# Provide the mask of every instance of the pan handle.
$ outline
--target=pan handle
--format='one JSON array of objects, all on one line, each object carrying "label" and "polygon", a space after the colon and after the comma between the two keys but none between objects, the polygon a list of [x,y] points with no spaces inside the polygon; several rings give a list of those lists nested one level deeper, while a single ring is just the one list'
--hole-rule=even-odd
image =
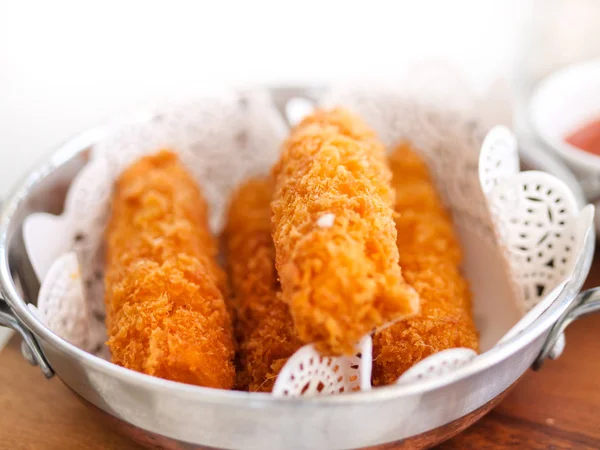
[{"label": "pan handle", "polygon": [[535,370],[539,370],[546,359],[550,356],[552,351],[568,326],[574,321],[581,317],[594,312],[600,312],[600,286],[580,293],[575,300],[573,305],[552,327],[542,348],[532,367]]},{"label": "pan handle", "polygon": [[0,297],[0,326],[4,326],[12,329],[17,332],[22,336],[23,340],[21,347],[22,352],[25,358],[33,365],[38,365],[47,379],[52,378],[54,374],[53,370],[46,359],[33,334],[15,317],[7,303],[2,299]]}]

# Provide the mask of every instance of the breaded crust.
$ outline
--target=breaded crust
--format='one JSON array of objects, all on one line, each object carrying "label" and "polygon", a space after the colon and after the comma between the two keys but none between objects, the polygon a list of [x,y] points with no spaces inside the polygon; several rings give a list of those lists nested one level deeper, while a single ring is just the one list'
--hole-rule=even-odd
[{"label": "breaded crust", "polygon": [[233,334],[231,320],[225,305],[223,290],[226,279],[216,263],[217,244],[208,227],[206,203],[197,185],[172,152],[162,151],[154,155],[144,157],[124,171],[116,183],[113,196],[111,217],[106,231],[106,270],[105,277],[108,344],[113,362],[137,371],[171,380],[211,387],[228,389],[232,387],[235,379]]},{"label": "breaded crust", "polygon": [[275,267],[275,253],[271,235],[270,204],[272,196],[272,183],[266,178],[259,178],[246,181],[233,195],[229,206],[224,237],[230,281],[234,295],[234,307],[237,313],[236,334],[239,341],[239,360],[238,387],[245,390],[270,392],[279,371],[288,359],[302,344],[295,332],[288,305],[283,301]]},{"label": "breaded crust", "polygon": [[390,164],[393,174],[392,184],[396,191],[396,209],[397,242],[403,274],[406,280],[419,294],[421,301],[421,312],[416,316],[397,323],[375,335],[373,341],[374,348],[373,381],[374,386],[391,384],[410,367],[429,355],[449,348],[464,347],[479,350],[478,334],[472,317],[471,296],[468,285],[460,272],[461,251],[451,220],[438,195],[424,163],[408,144],[401,144],[390,157]]},{"label": "breaded crust", "polygon": [[418,295],[403,279],[398,262],[393,206],[394,195],[391,186],[391,175],[383,146],[372,131],[358,118],[343,109],[317,111],[299,124],[292,132],[284,146],[280,160],[273,170],[275,187],[272,205],[273,239],[276,251],[276,264],[284,299],[289,306],[298,336],[306,343],[315,343],[318,350],[329,355],[352,354],[360,338],[383,324],[414,314],[418,309]]}]

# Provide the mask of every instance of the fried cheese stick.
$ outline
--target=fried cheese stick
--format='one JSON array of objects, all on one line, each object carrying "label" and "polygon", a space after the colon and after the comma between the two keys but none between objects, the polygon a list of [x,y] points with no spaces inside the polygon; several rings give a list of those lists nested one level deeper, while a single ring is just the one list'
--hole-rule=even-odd
[{"label": "fried cheese stick", "polygon": [[357,117],[342,109],[320,110],[305,119],[293,130],[273,171],[275,187],[272,205],[273,239],[276,251],[276,264],[284,299],[289,305],[297,333],[302,341],[315,344],[320,352],[331,355],[354,353],[357,341],[376,327],[413,314],[418,311],[418,295],[403,279],[398,261],[390,171],[383,146],[372,131]]},{"label": "fried cheese stick", "polygon": [[295,332],[288,305],[283,301],[275,267],[275,252],[271,235],[271,217],[270,204],[272,196],[272,183],[267,178],[256,178],[245,182],[234,194],[230,203],[224,237],[230,281],[234,295],[234,303],[237,314],[236,332],[239,342],[239,362],[238,387],[245,390],[270,392],[280,370],[291,355],[303,345]]},{"label": "fried cheese stick", "polygon": [[428,173],[428,168],[408,144],[401,144],[390,157],[390,164],[393,174],[392,184],[396,192],[396,209],[397,242],[403,274],[406,280],[420,294],[421,310],[417,316],[402,321],[377,333],[373,340],[373,382],[374,386],[391,384],[410,367],[429,355],[449,348],[464,347],[479,350],[478,335],[472,316],[470,291],[467,283],[460,273],[461,251],[450,217],[445,209]]},{"label": "fried cheese stick", "polygon": [[225,305],[223,290],[226,278],[216,263],[217,244],[208,227],[207,206],[199,188],[172,152],[162,151],[156,154],[144,157],[124,171],[116,183],[113,196],[111,216],[106,231],[106,270],[105,277],[108,342],[112,361],[127,368],[166,379],[210,387],[229,389],[233,386],[235,378],[233,334],[231,320]]}]

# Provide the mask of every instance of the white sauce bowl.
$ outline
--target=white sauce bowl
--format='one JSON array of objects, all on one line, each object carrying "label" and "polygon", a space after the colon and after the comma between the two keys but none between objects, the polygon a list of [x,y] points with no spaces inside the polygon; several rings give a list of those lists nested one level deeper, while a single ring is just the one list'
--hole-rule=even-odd
[{"label": "white sauce bowl", "polygon": [[529,110],[531,122],[537,134],[544,142],[558,153],[571,166],[584,174],[600,176],[600,157],[580,149],[566,142],[566,137],[595,119],[600,119],[600,59],[571,65],[551,74],[541,81],[534,91],[530,101]]}]

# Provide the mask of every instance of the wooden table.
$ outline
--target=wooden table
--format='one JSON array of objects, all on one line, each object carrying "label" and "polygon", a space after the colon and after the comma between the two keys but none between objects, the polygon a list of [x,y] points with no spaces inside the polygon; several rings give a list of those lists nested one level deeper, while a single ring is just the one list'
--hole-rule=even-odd
[{"label": "wooden table", "polygon": [[[541,371],[528,373],[504,401],[489,414],[469,429],[439,447],[441,449],[475,449],[479,450],[512,448],[525,449],[600,449],[600,313],[581,319],[571,326],[566,333],[567,348],[558,361],[548,361]],[[20,339],[14,336],[7,348],[0,352],[0,450],[40,449],[44,450],[83,449],[131,450],[140,448],[94,420],[95,416],[76,399],[58,379],[46,381],[37,367],[31,367],[22,359],[19,347]],[[600,260],[596,260],[586,287],[600,286]]]}]

